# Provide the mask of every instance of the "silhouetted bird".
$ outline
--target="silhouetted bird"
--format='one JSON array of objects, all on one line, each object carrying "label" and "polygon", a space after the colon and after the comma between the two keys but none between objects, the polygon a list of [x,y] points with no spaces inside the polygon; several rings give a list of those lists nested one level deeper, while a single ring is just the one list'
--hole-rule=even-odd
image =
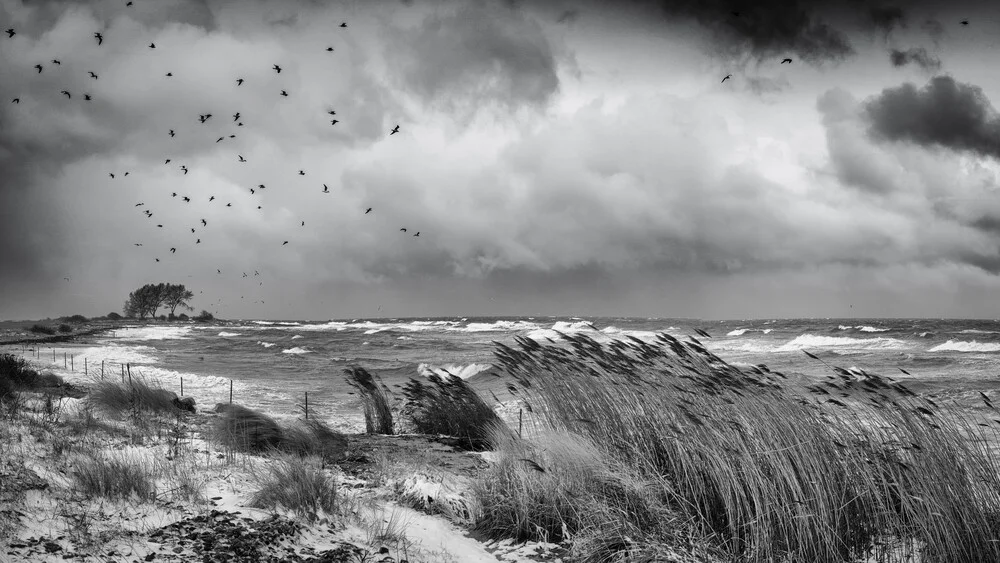
[{"label": "silhouetted bird", "polygon": [[782,60],[780,64],[790,64],[792,63],[792,59],[790,58],[786,58]]},{"label": "silhouetted bird", "polygon": [[188,168],[187,170],[186,166],[182,165],[181,168],[185,175],[188,173]]},{"label": "silhouetted bird", "polygon": [[113,180],[115,177],[113,173],[109,173],[110,176]]},{"label": "silhouetted bird", "polygon": [[420,232],[418,230],[418,232],[413,235],[413,236],[418,237],[420,236]]},{"label": "silhouetted bird", "polygon": [[211,196],[209,200],[210,202],[213,201],[214,201],[215,197],[213,196]]},{"label": "silhouetted bird", "polygon": [[191,228],[191,233],[193,234],[197,231],[193,228]]},{"label": "silhouetted bird", "polygon": [[301,175],[305,175],[305,172],[302,170],[300,170],[298,174]]},{"label": "silhouetted bird", "polygon": [[212,117],[212,114],[205,114],[199,116],[199,119],[201,123],[205,123],[208,119]]},{"label": "silhouetted bird", "polygon": [[36,68],[38,71],[38,73],[41,73],[43,69],[43,67],[41,64],[37,64],[33,67]]},{"label": "silhouetted bird", "polygon": [[301,226],[304,226],[304,221],[302,221],[301,224]]},{"label": "silhouetted bird", "polygon": [[399,132],[399,125],[397,125],[391,130],[390,135],[395,134]]},{"label": "silhouetted bird", "polygon": [[367,209],[365,213],[366,214],[370,213],[372,210],[372,208],[370,207],[368,208]]},{"label": "silhouetted bird", "polygon": [[274,70],[278,73],[280,73],[282,69],[281,68],[281,67],[276,64],[273,67]]},{"label": "silhouetted bird", "polygon": [[281,90],[281,94],[279,95],[286,97],[288,96],[288,92],[287,94],[286,90]]},{"label": "silhouetted bird", "polygon": [[87,94],[84,94],[84,97],[85,101],[90,101],[92,100],[91,95]]},{"label": "silhouetted bird", "polygon": [[175,135],[175,131],[171,129],[169,132],[170,137],[174,137]]},{"label": "silhouetted bird", "polygon": [[325,184],[323,184],[324,190],[323,188],[323,193],[329,193],[329,189],[327,185]]},{"label": "silhouetted bird", "polygon": [[240,78],[236,80],[238,86],[242,85],[242,84],[244,81],[244,79]]},{"label": "silhouetted bird", "polygon": [[94,36],[97,40],[99,46],[101,45],[103,41],[103,37],[101,33],[98,32],[94,34]]},{"label": "silhouetted bird", "polygon": [[13,98],[11,103],[19,104],[20,103],[20,99],[18,98]]},{"label": "silhouetted bird", "polygon": [[13,28],[9,28],[4,32],[8,34],[8,38],[12,38],[16,33]]},{"label": "silhouetted bird", "polygon": [[255,194],[255,190],[252,188],[250,188],[251,194],[253,195]]},{"label": "silhouetted bird", "polygon": [[332,47],[327,47],[326,51],[329,52],[333,52],[334,50],[334,48]]},{"label": "silhouetted bird", "polygon": [[172,195],[172,197],[177,197],[178,194],[175,192],[173,192]]},{"label": "silhouetted bird", "polygon": [[723,82],[723,84],[726,80],[731,78],[732,76],[733,75],[729,74],[723,78],[721,82]]},{"label": "silhouetted bird", "polygon": [[288,243],[288,241],[284,241],[283,244],[283,245],[287,245]]},{"label": "silhouetted bird", "polygon": [[334,125],[340,121],[335,119],[333,120],[331,120],[331,125]]},{"label": "silhouetted bird", "polygon": [[346,28],[348,23],[344,22],[338,27],[345,28]]},{"label": "silhouetted bird", "polygon": [[177,248],[173,247],[169,249],[171,253],[176,253],[176,249]]},{"label": "silhouetted bird", "polygon": [[191,201],[189,197],[185,196],[181,199],[186,202],[190,202]]},{"label": "silhouetted bird", "polygon": [[51,61],[53,64],[60,65],[61,65],[61,62],[59,60],[54,59]]},{"label": "silhouetted bird", "polygon": [[88,71],[91,78],[92,77],[94,79],[98,79],[98,75],[92,71]]},{"label": "silhouetted bird", "polygon": [[155,49],[155,43],[150,42],[149,48],[154,49]]},{"label": "silhouetted bird", "polygon": [[200,238],[196,240],[196,244],[200,244],[201,242]]},{"label": "silhouetted bird", "polygon": [[262,189],[266,189],[266,186],[262,184],[261,184],[257,186],[259,187],[257,188]]},{"label": "silhouetted bird", "polygon": [[158,258],[155,259],[156,262],[160,262],[160,259]]},{"label": "silhouetted bird", "polygon": [[227,207],[231,207],[231,203],[227,203],[226,206]]},{"label": "silhouetted bird", "polygon": [[133,2],[131,0],[126,3],[127,8],[133,6]]},{"label": "silhouetted bird", "polygon": [[238,155],[239,159],[239,162],[247,162],[245,158],[241,155]]},{"label": "silhouetted bird", "polygon": [[217,273],[221,274],[221,270],[219,269],[217,269]]},{"label": "silhouetted bird", "polygon": [[328,113],[330,115],[336,115],[336,111],[332,110],[328,110],[327,114]]},{"label": "silhouetted bird", "polygon": [[173,77],[172,72],[168,72],[167,74],[166,72],[166,77]]},{"label": "silhouetted bird", "polygon": [[239,113],[241,112],[237,112],[233,117],[234,122],[238,121],[239,118],[241,114]]},{"label": "silhouetted bird", "polygon": [[257,206],[257,209],[260,210],[263,208],[261,206]]},{"label": "silhouetted bird", "polygon": [[71,95],[68,91],[64,90],[60,92],[65,95],[66,95],[68,99],[71,99]]},{"label": "silhouetted bird", "polygon": [[129,172],[125,172],[125,175],[124,173],[123,177],[127,177],[129,174]]},{"label": "silhouetted bird", "polygon": [[159,228],[163,228],[163,225],[162,224],[158,224],[157,227]]},{"label": "silhouetted bird", "polygon": [[969,21],[966,19],[959,22],[964,26],[965,26],[969,25]]},{"label": "silhouetted bird", "polygon": [[221,137],[219,138],[218,138],[216,142],[217,142],[217,143],[222,141],[226,137]]},{"label": "silhouetted bird", "polygon": [[201,219],[201,224],[202,222],[203,226],[207,226],[207,223],[205,219]]},{"label": "silhouetted bird", "polygon": [[405,227],[400,229],[401,232],[407,232],[407,230]]},{"label": "silhouetted bird", "polygon": [[166,159],[165,162],[165,164],[169,164],[171,161],[171,159]]},{"label": "silhouetted bird", "polygon": [[140,243],[134,243],[134,246],[139,247],[144,246]]},{"label": "silhouetted bird", "polygon": [[136,207],[144,205],[144,203],[142,202],[135,204]]}]

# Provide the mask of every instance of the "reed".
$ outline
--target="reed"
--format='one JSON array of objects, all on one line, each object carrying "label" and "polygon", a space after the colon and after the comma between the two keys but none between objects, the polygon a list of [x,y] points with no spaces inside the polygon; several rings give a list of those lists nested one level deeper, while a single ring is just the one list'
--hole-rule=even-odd
[{"label": "reed", "polygon": [[462,446],[471,450],[481,450],[489,448],[494,435],[505,431],[506,427],[493,408],[482,399],[463,379],[449,374],[446,378],[433,373],[426,377],[426,382],[413,378],[402,389],[407,401],[403,411],[417,431],[422,434],[443,435],[459,438]]},{"label": "reed", "polygon": [[387,389],[377,377],[361,367],[353,367],[345,369],[346,380],[348,384],[357,390],[363,405],[367,434],[379,434],[390,435],[394,434],[394,427],[393,414]]},{"label": "reed", "polygon": [[[646,504],[676,514],[729,558],[760,562],[781,560],[840,562],[861,558],[881,562],[915,554],[927,561],[1000,561],[1000,501],[1000,468],[986,446],[997,441],[997,433],[956,410],[948,410],[919,397],[891,378],[838,368],[820,384],[802,388],[763,366],[741,369],[731,366],[694,341],[685,343],[663,333],[652,342],[633,339],[602,344],[586,336],[562,335],[560,343],[544,344],[520,337],[514,346],[496,345],[497,364],[516,382],[511,388],[532,407],[533,415],[548,432],[565,432],[586,438],[616,466],[635,468],[639,479],[649,482]],[[522,511],[517,528],[522,536],[537,528],[552,534],[553,516]],[[531,457],[542,469],[535,478],[558,473],[574,463],[568,459]],[[570,537],[584,529],[585,523],[563,509],[558,516]],[[654,527],[632,523],[652,537],[670,540]],[[538,487],[522,494],[527,505],[534,494],[547,494]],[[513,526],[492,526],[496,533]]]}]

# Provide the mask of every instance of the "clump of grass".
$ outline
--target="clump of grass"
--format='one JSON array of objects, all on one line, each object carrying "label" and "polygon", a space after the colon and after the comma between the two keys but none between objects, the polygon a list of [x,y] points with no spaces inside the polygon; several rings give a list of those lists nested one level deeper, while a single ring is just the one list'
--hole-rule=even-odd
[{"label": "clump of grass", "polygon": [[251,453],[283,452],[300,456],[316,456],[328,461],[335,461],[341,459],[347,448],[347,438],[340,433],[332,429],[325,423],[317,419],[301,420],[288,424],[280,424],[272,418],[260,412],[236,404],[230,405],[222,405],[220,417],[216,420],[212,434],[216,441],[233,450]]},{"label": "clump of grass", "polygon": [[273,509],[280,507],[290,510],[312,522],[318,518],[321,511],[331,515],[336,513],[337,503],[336,481],[322,469],[319,458],[286,455],[273,460],[266,471],[253,473],[259,488],[250,498],[250,507]]},{"label": "clump of grass", "polygon": [[33,324],[28,330],[33,333],[36,334],[54,335],[56,332],[56,330],[50,326],[38,324]]},{"label": "clump of grass", "polygon": [[18,391],[29,391],[47,387],[55,387],[64,385],[63,379],[49,372],[39,373],[35,370],[30,368],[26,360],[12,354],[0,354],[0,401]]},{"label": "clump of grass", "polygon": [[386,387],[377,377],[361,367],[353,367],[345,369],[347,383],[358,390],[363,405],[367,434],[379,434],[390,435],[394,434],[394,428],[393,415]]},{"label": "clump of grass", "polygon": [[138,461],[130,459],[120,454],[116,455],[102,452],[94,452],[93,455],[78,455],[74,464],[73,477],[79,490],[91,497],[97,496],[112,499],[128,499],[135,495],[139,500],[152,501],[156,498],[156,490],[154,476],[147,466]]},{"label": "clump of grass", "polygon": [[449,374],[446,378],[432,372],[426,378],[429,384],[412,377],[403,389],[407,400],[404,411],[418,433],[444,435],[460,438],[463,445],[470,450],[484,450],[491,446],[490,436],[504,431],[506,427],[495,411],[463,379]]},{"label": "clump of grass", "polygon": [[91,385],[91,389],[86,399],[88,406],[99,409],[113,416],[118,416],[125,413],[138,417],[143,412],[171,415],[176,414],[179,410],[173,401],[178,398],[174,392],[164,389],[157,381],[148,379],[142,375],[134,374],[128,381],[122,382],[112,378],[106,379],[94,379]]},{"label": "clump of grass", "polygon": [[73,331],[73,328],[68,324],[63,323],[59,325],[58,330],[59,332],[64,333],[69,333]]},{"label": "clump of grass", "polygon": [[75,314],[66,318],[66,322],[79,323],[84,323],[88,321],[88,318],[79,314]]},{"label": "clump of grass", "polygon": [[[539,424],[553,431],[569,431],[587,437],[618,466],[631,467],[660,494],[662,508],[678,512],[729,557],[751,562],[787,560],[837,563],[848,560],[890,561],[915,554],[928,561],[1000,561],[1000,545],[989,540],[1000,535],[1000,468],[986,445],[1000,438],[991,427],[916,396],[900,383],[872,374],[833,368],[837,376],[806,389],[790,384],[784,375],[756,365],[743,371],[714,356],[697,342],[683,342],[663,333],[651,342],[634,339],[602,344],[586,336],[562,335],[559,343],[545,344],[519,337],[515,348],[497,344],[498,365],[518,384],[511,386],[531,408]],[[573,521],[573,510],[561,509],[557,515],[519,510],[513,524],[488,526],[494,534],[543,528],[551,536],[554,521],[566,524],[571,536],[585,530],[587,521]],[[549,493],[525,486],[524,493],[510,495],[530,507],[532,497]],[[637,530],[658,540],[670,541],[658,528],[637,522]],[[565,464],[530,457],[541,469],[536,479]],[[510,473],[508,490],[515,491],[520,475]]]}]

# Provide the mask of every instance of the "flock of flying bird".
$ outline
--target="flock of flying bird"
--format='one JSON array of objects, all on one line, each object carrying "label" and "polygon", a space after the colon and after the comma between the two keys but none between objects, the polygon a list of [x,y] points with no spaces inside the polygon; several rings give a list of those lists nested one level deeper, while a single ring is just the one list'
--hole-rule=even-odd
[{"label": "flock of flying bird", "polygon": [[[236,111],[232,117],[236,127],[244,127],[242,112]],[[148,219],[153,219],[154,213],[142,202],[137,202],[134,207],[145,207],[142,211]],[[193,197],[172,192],[171,198],[180,197],[184,203],[191,203]],[[200,114],[198,120],[202,125],[213,118],[213,113]],[[93,37],[99,47],[103,44],[105,37],[101,32],[95,32]],[[264,184],[259,184],[254,188],[248,188],[251,196],[267,188]],[[218,137],[216,143],[236,137],[235,132]],[[11,28],[5,31],[9,40],[18,34]],[[389,132],[389,136],[399,133],[401,127],[397,124]],[[244,78],[235,78],[235,87],[241,87],[245,82]],[[99,80],[99,75],[91,70],[87,73],[92,80]],[[186,176],[190,170],[184,165],[179,165],[179,170]],[[36,64],[34,67],[40,75],[45,68],[42,64]],[[271,68],[279,75],[283,69],[275,63]],[[93,96],[88,93],[83,93],[84,101],[93,101]],[[177,134],[177,130],[171,128],[167,134],[173,139]],[[61,94],[72,100],[72,93],[62,89]],[[241,164],[248,162],[243,155],[237,154],[238,160]],[[207,219],[202,218],[200,221],[202,229],[208,227]],[[323,184],[322,194],[332,193],[327,185]],[[171,254],[177,254],[178,246],[173,246],[168,249]],[[279,92],[282,97],[289,97],[288,91],[283,89]],[[52,59],[51,64],[61,66],[61,60]],[[19,97],[14,97],[11,102],[18,105],[21,101]],[[340,121],[333,117],[329,122],[334,126]],[[326,112],[331,116],[336,116],[337,112],[331,109]],[[374,210],[371,206],[364,211],[365,216]],[[217,199],[212,195],[207,198],[209,204]],[[169,165],[173,160],[166,157],[163,164]],[[306,176],[305,170],[298,170],[298,176]],[[195,245],[202,244],[201,238],[196,236]],[[149,49],[156,49],[156,44],[151,42],[148,46]],[[114,180],[117,176],[113,171],[108,176]],[[398,230],[403,233],[409,232],[405,226]],[[326,47],[326,52],[334,52],[334,47]],[[191,234],[197,234],[196,228],[190,227]],[[169,78],[174,76],[172,72],[167,72],[165,76]],[[156,228],[164,228],[164,224],[156,223]],[[346,28],[348,23],[342,22],[339,27]],[[126,171],[120,178],[128,177],[130,173]],[[290,241],[284,240],[280,246],[288,245]],[[142,243],[133,243],[135,247],[143,247]],[[232,202],[227,202],[224,207],[232,207]],[[412,236],[419,237],[421,231],[417,231]],[[159,257],[154,256],[155,263],[161,261]],[[130,1],[125,5],[131,7],[134,3]],[[300,221],[300,226],[305,227],[305,221]],[[222,275],[222,270],[217,268],[217,274]],[[254,277],[261,276],[255,269]],[[250,277],[243,271],[243,278]],[[261,210],[263,206],[257,205],[257,210]]]}]

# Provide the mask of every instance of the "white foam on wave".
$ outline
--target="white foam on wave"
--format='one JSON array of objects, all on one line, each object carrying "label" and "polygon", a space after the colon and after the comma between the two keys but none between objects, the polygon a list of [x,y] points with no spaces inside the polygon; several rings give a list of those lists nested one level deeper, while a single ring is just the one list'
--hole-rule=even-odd
[{"label": "white foam on wave", "polygon": [[262,341],[257,341],[257,344],[262,346],[266,348],[268,348],[272,347],[276,345],[275,343],[266,342]]},{"label": "white foam on wave", "polygon": [[481,372],[491,368],[492,366],[488,364],[477,363],[465,364],[449,364],[439,365],[422,363],[418,365],[417,370],[419,374],[426,377],[432,373],[435,373],[441,376],[445,376],[449,374],[454,375],[462,379],[467,379]]},{"label": "white foam on wave", "polygon": [[[77,349],[72,352],[77,358],[87,358],[88,369],[93,369],[103,361],[110,364],[128,363],[133,364],[150,364],[158,362],[158,357],[150,353],[155,352],[155,348],[143,345],[123,345],[115,343],[110,343],[106,345]],[[45,359],[44,351],[41,355],[41,359]],[[59,359],[60,364],[62,359],[60,354]],[[78,360],[82,363],[82,359]]]},{"label": "white foam on wave", "polygon": [[464,332],[483,332],[500,331],[504,332],[511,331],[534,330],[540,328],[538,324],[527,321],[520,321],[500,320],[492,323],[485,323],[473,322],[469,323],[464,327],[454,327],[452,330]]},{"label": "white foam on wave", "polygon": [[133,341],[156,340],[185,339],[192,332],[192,327],[188,326],[144,326],[142,327],[127,327],[116,332],[115,340],[129,340]]},{"label": "white foam on wave", "polygon": [[985,330],[973,329],[960,330],[960,334],[1000,334],[1000,332],[996,331]]},{"label": "white foam on wave", "polygon": [[764,334],[768,334],[774,329],[767,328],[769,329],[763,329],[762,332]]},{"label": "white foam on wave", "polygon": [[735,337],[741,336],[745,334],[749,329],[743,328],[739,328],[741,329],[737,329],[733,330],[726,334],[726,336]]},{"label": "white foam on wave", "polygon": [[970,342],[966,341],[947,340],[946,342],[933,347],[928,350],[930,352],[950,351],[961,352],[1000,352],[1000,343],[980,343],[974,340]]},{"label": "white foam on wave", "polygon": [[885,332],[891,329],[885,328],[879,328],[868,326],[858,326],[857,329],[862,332]]},{"label": "white foam on wave", "polygon": [[305,354],[312,352],[304,348],[297,347],[293,347],[293,348],[282,350],[282,353],[289,354]]},{"label": "white foam on wave", "polygon": [[400,336],[396,339],[399,340],[413,340],[413,337],[405,336]]},{"label": "white foam on wave", "polygon": [[222,331],[218,333],[218,336],[222,337],[226,337],[241,336],[241,334],[239,333],[235,333]]},{"label": "white foam on wave", "polygon": [[644,340],[651,341],[656,338],[657,332],[637,330],[626,330],[613,326],[609,326],[597,331],[590,322],[583,321],[571,323],[563,321],[557,321],[549,328],[539,328],[528,332],[527,337],[538,341],[545,340],[558,341],[562,340],[561,334],[584,334],[592,338],[597,342],[606,343],[616,340],[625,340],[630,336]]},{"label": "white foam on wave", "polygon": [[304,338],[300,335],[294,335],[290,338],[293,339],[297,339]]},{"label": "white foam on wave", "polygon": [[907,347],[907,343],[898,339],[881,337],[871,338],[860,338],[820,336],[809,334],[803,334],[773,350],[777,352],[797,351],[807,348],[850,348],[866,350],[879,349],[898,349]]}]

